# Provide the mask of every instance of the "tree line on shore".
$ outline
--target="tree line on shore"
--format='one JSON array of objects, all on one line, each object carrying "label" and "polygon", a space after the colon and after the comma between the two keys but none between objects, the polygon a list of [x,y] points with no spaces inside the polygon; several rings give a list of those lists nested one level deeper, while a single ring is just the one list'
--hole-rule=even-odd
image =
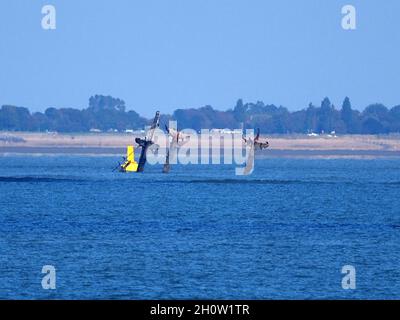
[{"label": "tree line on shore", "polygon": [[[260,128],[262,133],[270,134],[313,133],[330,133],[334,131],[340,134],[383,134],[400,132],[400,104],[390,109],[379,103],[369,105],[362,111],[353,109],[349,98],[346,96],[340,109],[336,108],[328,98],[323,99],[320,106],[315,106],[310,103],[308,107],[298,111],[291,112],[285,107],[268,104],[259,101],[255,103],[244,103],[240,98],[234,107],[224,111],[217,110],[210,106],[205,106],[200,108],[178,109],[174,111],[172,115],[161,115],[161,122],[166,123],[170,120],[176,120],[179,128],[190,128],[196,130],[217,128],[222,129],[238,129],[243,124],[245,128]],[[27,108],[8,105],[3,105],[0,110],[0,130],[7,131],[28,131],[43,132],[47,131],[68,132],[88,132],[93,129],[101,131],[120,131],[142,129],[151,123],[152,119],[146,119],[133,110],[128,111],[123,100],[108,96],[96,95],[89,98],[89,105],[86,109],[62,108],[49,108],[42,112],[31,113]]]}]

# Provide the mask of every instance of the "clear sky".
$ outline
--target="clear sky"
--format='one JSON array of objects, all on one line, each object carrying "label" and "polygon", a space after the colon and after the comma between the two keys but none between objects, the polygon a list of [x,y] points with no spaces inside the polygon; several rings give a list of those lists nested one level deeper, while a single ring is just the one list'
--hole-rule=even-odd
[{"label": "clear sky", "polygon": [[[318,105],[324,96],[329,96],[335,105],[340,106],[346,94],[350,97],[355,108],[362,109],[370,103],[381,102],[391,107],[400,103],[400,1],[396,0],[149,0],[142,1],[129,0],[0,0],[0,104],[10,104],[28,107],[37,112],[51,106],[83,108],[87,106],[89,96],[96,94],[107,94],[124,99],[128,107],[146,116],[153,116],[155,109],[170,113],[176,108],[199,107],[209,104],[218,109],[226,109],[234,106],[238,97],[248,101],[261,101],[285,106],[292,110],[304,109],[310,101]],[[353,4],[357,10],[357,31],[344,31],[341,26],[341,7],[347,4]],[[41,28],[41,9],[44,4],[53,4],[57,11],[57,30],[46,31]]]}]

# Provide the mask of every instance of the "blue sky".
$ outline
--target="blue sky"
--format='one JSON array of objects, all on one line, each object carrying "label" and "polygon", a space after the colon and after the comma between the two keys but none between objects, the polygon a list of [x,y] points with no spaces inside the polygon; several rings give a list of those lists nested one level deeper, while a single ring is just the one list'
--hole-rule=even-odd
[{"label": "blue sky", "polygon": [[[310,101],[317,104],[327,95],[339,107],[346,95],[350,97],[355,108],[361,109],[370,103],[381,102],[391,107],[400,103],[400,0],[323,0],[148,0],[144,1],[128,0],[47,0],[1,0],[0,5],[0,103],[25,106],[37,112],[51,106],[85,108],[92,94],[108,94],[124,99],[128,107],[146,116],[153,116],[155,109],[170,113],[176,108],[199,107],[209,104],[218,109],[226,109],[234,106],[238,97],[248,101],[261,100],[297,110],[307,106]],[[55,5],[57,12],[57,30],[47,32],[41,28],[41,7],[46,4]],[[344,31],[341,27],[341,7],[347,4],[353,4],[357,10],[357,31]]]}]

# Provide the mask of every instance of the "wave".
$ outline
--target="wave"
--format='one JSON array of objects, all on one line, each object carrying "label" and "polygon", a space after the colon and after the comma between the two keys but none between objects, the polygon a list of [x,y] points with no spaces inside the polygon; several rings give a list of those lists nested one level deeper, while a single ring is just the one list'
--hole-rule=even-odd
[{"label": "wave", "polygon": [[[225,185],[230,184],[236,184],[240,185],[247,184],[253,184],[257,185],[262,184],[268,185],[269,184],[278,185],[301,184],[331,184],[335,182],[296,180],[263,179],[231,179],[223,178],[219,179],[211,178],[205,179],[159,179],[155,180],[139,179],[139,181],[135,179],[135,183],[150,184],[221,184]],[[31,176],[9,176],[5,177],[0,177],[0,182],[15,182],[22,183],[26,182],[33,183],[39,183],[44,182],[48,183],[57,182],[108,182],[131,183],[133,181],[129,179],[95,179],[86,177],[85,179],[61,177]]]},{"label": "wave", "polygon": [[[229,185],[322,185],[353,184],[364,184],[360,182],[348,181],[332,181],[287,179],[289,180],[279,179],[243,179],[223,178],[219,179],[215,178],[191,179],[148,179],[144,178],[136,179],[109,179],[89,177],[80,178],[78,177],[68,177],[62,176],[58,177],[50,176],[0,176],[0,182],[11,183],[58,183],[62,182],[71,183],[77,182],[104,183],[131,183],[133,182],[143,184],[194,184]],[[400,182],[396,181],[390,182],[368,182],[368,184],[376,184],[392,186],[400,185]]]},{"label": "wave", "polygon": [[382,184],[388,185],[392,185],[397,186],[395,185],[400,185],[400,181],[391,181],[389,182],[382,182]]},{"label": "wave", "polygon": [[380,182],[372,181],[365,181],[333,180],[313,180],[291,179],[235,179],[223,178],[219,179],[213,178],[208,178],[206,179],[184,179],[176,180],[172,179],[158,180],[141,180],[141,182],[146,183],[172,183],[203,184],[257,184],[286,185],[297,184],[304,185],[302,184],[311,185],[336,185],[340,184],[353,185],[363,185],[367,184],[395,186],[400,185],[400,181],[394,181],[388,182],[384,181]]},{"label": "wave", "polygon": [[12,176],[10,177],[0,177],[0,182],[15,182],[22,183],[26,182],[33,183],[38,183],[45,182],[49,183],[54,182],[78,182],[83,181],[78,179],[72,178],[50,177],[29,176]]},{"label": "wave", "polygon": [[161,184],[221,184],[226,185],[233,184],[244,185],[242,184],[267,185],[279,185],[302,184],[336,184],[337,182],[316,181],[298,180],[291,180],[269,179],[189,179],[184,179],[178,180],[176,179],[157,180],[146,180],[142,179],[144,180],[140,180],[140,183]]},{"label": "wave", "polygon": [[307,183],[309,182],[298,180],[281,180],[261,179],[195,179],[191,180],[185,180],[177,181],[171,180],[174,182],[188,183],[197,184],[195,183],[204,184],[258,184],[294,184]]}]

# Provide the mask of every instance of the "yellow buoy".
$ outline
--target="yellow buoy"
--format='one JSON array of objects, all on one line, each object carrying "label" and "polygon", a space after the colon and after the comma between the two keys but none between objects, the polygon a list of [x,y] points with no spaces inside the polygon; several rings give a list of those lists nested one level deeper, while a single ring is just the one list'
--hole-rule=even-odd
[{"label": "yellow buoy", "polygon": [[134,146],[128,146],[127,149],[126,161],[121,165],[121,171],[128,172],[136,172],[138,167],[138,163],[135,161]]}]

